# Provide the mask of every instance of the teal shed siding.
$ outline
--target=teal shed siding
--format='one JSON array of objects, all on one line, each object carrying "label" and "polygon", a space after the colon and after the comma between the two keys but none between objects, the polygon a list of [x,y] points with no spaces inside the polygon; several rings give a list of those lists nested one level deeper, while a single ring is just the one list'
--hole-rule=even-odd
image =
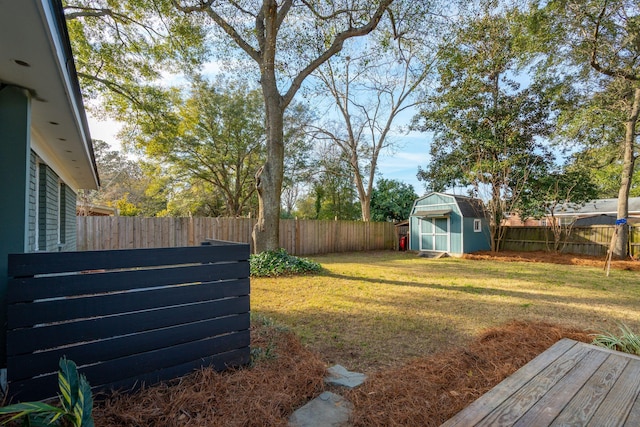
[{"label": "teal shed siding", "polygon": [[474,232],[474,222],[476,218],[464,218],[464,231],[465,241],[464,252],[460,253],[470,253],[479,251],[490,250],[490,237],[487,220],[483,218],[480,218],[481,222],[481,232]]},{"label": "teal shed siding", "polygon": [[[416,200],[409,219],[410,235],[409,250],[430,250],[445,251],[451,254],[461,254],[490,249],[488,237],[488,227],[481,201],[465,197],[438,193],[431,193]],[[481,222],[481,232],[474,232],[474,223],[478,218]],[[447,219],[447,229],[443,231],[444,218]],[[443,245],[446,238],[447,246]],[[421,235],[421,228],[425,231]]]}]

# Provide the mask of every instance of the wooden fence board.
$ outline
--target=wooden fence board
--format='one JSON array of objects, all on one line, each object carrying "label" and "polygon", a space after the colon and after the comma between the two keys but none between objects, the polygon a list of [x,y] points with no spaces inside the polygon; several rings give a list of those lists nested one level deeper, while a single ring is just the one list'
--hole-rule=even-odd
[{"label": "wooden fence board", "polygon": [[134,268],[143,265],[147,267],[169,265],[205,263],[213,261],[219,262],[226,261],[239,261],[248,259],[248,249],[245,245],[211,246],[208,251],[199,250],[200,246],[188,247],[130,250],[126,249],[120,250],[70,252],[26,253],[28,254],[9,255],[8,275],[16,277],[30,276],[41,274],[72,272],[78,272],[90,270],[127,268]]},{"label": "wooden fence board", "polygon": [[[78,217],[78,250],[149,248],[161,247],[173,243],[177,245],[198,245],[206,239],[217,239],[251,244],[251,233],[255,220],[248,218],[158,218]],[[308,255],[352,251],[394,249],[397,245],[394,225],[390,223],[366,223],[359,221],[326,221],[283,219],[280,223],[280,245],[290,253],[303,256]],[[613,226],[592,226],[588,227],[574,227],[571,238],[563,252],[601,256],[605,255],[613,233]],[[518,251],[548,251],[547,241],[552,242],[552,236],[548,227],[510,227],[505,237],[503,249]],[[640,227],[630,227],[630,248],[632,257],[640,257]],[[133,233],[134,238],[118,237],[122,234]]]},{"label": "wooden fence board", "polygon": [[249,312],[249,296],[224,300],[209,301],[202,303],[150,310],[137,313],[130,313],[118,316],[95,318],[28,329],[9,330],[7,334],[7,341],[11,341],[12,354],[21,354],[28,353],[42,349],[54,348],[79,342],[86,342],[113,337],[113,331],[118,331],[122,334],[132,334],[142,331],[169,327],[174,324],[174,319],[178,318],[184,323],[193,322],[241,313]]},{"label": "wooden fence board", "polygon": [[[249,331],[247,330],[189,343],[141,354],[132,355],[108,362],[90,365],[79,370],[86,376],[92,387],[99,388],[103,385],[110,383],[114,378],[133,377],[158,370],[157,366],[161,368],[167,368],[185,363],[192,362],[211,355],[244,348],[248,349]],[[51,393],[51,389],[55,391],[58,380],[56,371],[49,374],[24,380],[11,381],[11,394],[19,400],[30,399],[38,399],[34,396],[50,397],[48,395],[42,396],[43,393]],[[51,368],[57,369],[57,361]],[[154,364],[153,361],[160,361],[160,365]]]},{"label": "wooden fence board", "polygon": [[209,366],[216,370],[220,371],[230,367],[246,365],[250,362],[250,355],[245,348],[241,348],[212,356],[204,357],[202,359],[145,374],[140,374],[132,378],[112,383],[110,388],[117,389],[123,389],[127,390],[139,388],[144,383],[152,384],[181,376],[186,372],[191,372],[202,367]]},{"label": "wooden fence board", "polygon": [[190,304],[236,296],[238,291],[248,295],[249,287],[249,278],[244,279],[205,283],[192,285],[169,286],[140,292],[136,290],[132,292],[105,293],[81,297],[65,298],[35,301],[30,304],[13,304],[8,307],[8,328],[13,329],[32,327],[36,325],[102,316],[118,315],[123,313],[147,310],[164,306]]},{"label": "wooden fence board", "polygon": [[[99,389],[110,388],[115,384],[130,386],[142,380],[169,379],[169,373],[185,374],[189,371],[177,369],[212,364],[220,368],[222,363],[243,364],[249,360],[249,285],[248,244],[219,243],[211,246],[105,251],[23,254],[9,256],[9,272],[13,276],[8,283],[7,374],[12,398],[19,400],[38,400],[50,397],[55,391],[57,364],[62,355],[74,360],[93,386]],[[168,230],[174,228],[179,221],[165,220],[160,223]],[[121,230],[130,230],[128,218],[118,226]],[[126,231],[124,240],[131,243],[133,234]]]},{"label": "wooden fence board", "polygon": [[7,299],[8,303],[28,302],[38,298],[54,298],[72,294],[79,296],[87,294],[95,294],[107,292],[118,292],[165,286],[182,281],[186,283],[207,282],[240,278],[249,266],[247,261],[227,264],[207,264],[189,265],[182,267],[176,267],[156,268],[156,275],[150,275],[144,270],[134,270],[115,272],[105,272],[101,274],[94,274],[91,279],[91,285],[87,287],[87,278],[81,274],[67,276],[63,282],[57,277],[31,277],[11,279]]},{"label": "wooden fence board", "polygon": [[172,326],[166,328],[146,331],[133,335],[127,335],[119,337],[111,337],[86,344],[67,347],[10,357],[7,362],[7,368],[11,370],[17,370],[23,378],[29,378],[47,370],[51,368],[51,360],[55,361],[64,355],[79,365],[89,364],[94,360],[95,354],[100,354],[106,360],[116,359],[130,354],[130,348],[134,347],[140,352],[155,350],[159,348],[181,344],[197,340],[202,338],[220,335],[236,329],[249,329],[250,323],[250,317],[249,313],[235,315]]},{"label": "wooden fence board", "polygon": [[[251,244],[251,234],[255,220],[250,218],[153,218],[131,217],[77,217],[78,250],[83,251],[170,247],[175,246],[198,245],[206,239],[214,239]],[[395,228],[393,223],[366,223],[359,221],[302,220],[284,219],[280,221],[280,246],[295,255],[306,255],[363,250],[389,250],[395,247]]]},{"label": "wooden fence board", "polygon": [[[562,252],[567,253],[585,254],[595,256],[606,256],[613,235],[614,227],[597,225],[585,227],[574,227]],[[502,250],[525,251],[548,251],[553,241],[551,230],[547,227],[508,227],[503,242]],[[634,257],[640,257],[640,226],[630,227],[629,238],[630,242],[630,254]]]}]

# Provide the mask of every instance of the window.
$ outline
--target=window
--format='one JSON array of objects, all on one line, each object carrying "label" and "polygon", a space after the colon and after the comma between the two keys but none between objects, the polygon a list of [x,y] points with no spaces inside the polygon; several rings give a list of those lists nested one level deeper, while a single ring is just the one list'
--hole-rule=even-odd
[{"label": "window", "polygon": [[474,219],[474,223],[473,228],[474,232],[481,232],[482,228],[481,220],[479,219]]},{"label": "window", "polygon": [[547,219],[541,219],[540,221],[540,225],[542,226],[546,226],[548,225],[547,223]]}]

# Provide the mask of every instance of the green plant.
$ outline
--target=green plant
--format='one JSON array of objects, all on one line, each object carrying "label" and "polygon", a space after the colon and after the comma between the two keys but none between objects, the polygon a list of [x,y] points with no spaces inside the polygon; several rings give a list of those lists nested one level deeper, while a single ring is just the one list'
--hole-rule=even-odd
[{"label": "green plant", "polygon": [[60,407],[53,406],[42,402],[27,402],[10,405],[0,408],[0,415],[15,414],[1,423],[6,424],[12,421],[22,418],[22,425],[36,427],[53,425],[57,426],[94,427],[92,415],[93,400],[90,386],[84,375],[78,374],[76,363],[63,357],[59,362],[58,381],[60,392]]},{"label": "green plant", "polygon": [[620,336],[607,332],[600,334],[595,334],[592,344],[603,347],[619,351],[636,355],[640,355],[640,336],[636,334],[627,326],[621,323],[619,326],[621,332]]},{"label": "green plant", "polygon": [[318,263],[311,260],[290,255],[283,248],[273,251],[267,251],[254,255],[250,255],[250,272],[252,277],[271,277],[283,275],[288,275],[320,272],[322,268]]}]

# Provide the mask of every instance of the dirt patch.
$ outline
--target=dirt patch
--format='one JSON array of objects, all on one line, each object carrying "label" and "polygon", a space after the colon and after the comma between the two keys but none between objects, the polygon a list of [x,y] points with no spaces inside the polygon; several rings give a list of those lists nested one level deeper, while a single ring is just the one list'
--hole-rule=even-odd
[{"label": "dirt patch", "polygon": [[586,332],[544,323],[515,322],[487,331],[465,348],[453,349],[414,361],[398,368],[381,371],[373,376],[364,385],[348,394],[347,398],[354,403],[355,409],[352,421],[355,426],[391,426],[396,425],[419,426],[437,426],[451,417],[563,337],[588,342],[592,341]]},{"label": "dirt patch", "polygon": [[[585,255],[571,254],[556,254],[542,251],[526,252],[503,251],[498,253],[486,252],[478,252],[471,254],[465,254],[462,258],[474,260],[489,260],[507,262],[533,262],[548,263],[599,267],[604,269],[605,263],[605,258]],[[611,265],[612,269],[635,271],[640,271],[640,261],[636,260],[612,260]]]},{"label": "dirt patch", "polygon": [[211,369],[204,369],[170,383],[149,387],[132,394],[118,393],[107,396],[98,396],[94,412],[95,425],[100,427],[195,426],[285,426],[289,414],[322,391],[325,366],[318,356],[303,347],[296,336],[278,327],[255,324],[252,328],[252,352],[257,355],[258,360],[254,367],[219,374]]}]

